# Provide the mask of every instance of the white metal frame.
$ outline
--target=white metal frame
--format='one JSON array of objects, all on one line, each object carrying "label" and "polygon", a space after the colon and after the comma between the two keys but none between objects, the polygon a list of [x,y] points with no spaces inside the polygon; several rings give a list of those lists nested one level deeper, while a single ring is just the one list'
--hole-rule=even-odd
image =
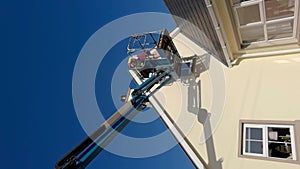
[{"label": "white metal frame", "polygon": [[[269,154],[268,148],[268,144],[270,141],[268,139],[268,127],[281,128],[289,128],[290,132],[291,142],[292,156],[292,160],[297,160],[296,151],[295,134],[293,125],[278,125],[260,124],[243,124],[243,135],[242,139],[243,145],[242,147],[243,155],[247,155],[263,157],[278,159],[282,159],[285,160],[282,158],[270,157]],[[263,154],[251,153],[246,152],[245,141],[246,143],[246,128],[258,128],[262,129],[263,135]]]},{"label": "white metal frame", "polygon": [[[295,39],[297,38],[297,31],[298,23],[297,25],[298,20],[299,4],[299,0],[295,0],[295,7],[294,16],[278,19],[276,19],[268,21],[266,20],[265,1],[263,0],[252,0],[244,2],[243,2],[236,4],[233,5],[234,10],[234,14],[236,22],[236,25],[238,29],[238,35],[240,40],[240,44],[246,45],[264,43],[277,41]],[[287,37],[275,39],[268,39],[267,24],[278,23],[282,22],[283,21],[287,21],[289,20],[294,20],[293,26],[292,30],[293,32],[291,37]],[[237,9],[253,5],[255,5],[258,4],[259,6],[261,20],[258,22],[251,23],[244,25],[240,25]],[[245,43],[242,42],[242,37],[240,31],[241,28],[244,28],[254,26],[260,26],[258,25],[263,25],[264,33],[264,40],[255,42]]]}]

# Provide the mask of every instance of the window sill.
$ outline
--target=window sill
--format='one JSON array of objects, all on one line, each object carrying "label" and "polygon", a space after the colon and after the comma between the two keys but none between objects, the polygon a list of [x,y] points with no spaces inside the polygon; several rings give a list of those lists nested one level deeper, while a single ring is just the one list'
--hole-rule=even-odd
[{"label": "window sill", "polygon": [[250,159],[259,160],[263,160],[273,162],[279,162],[283,163],[296,164],[300,165],[300,161],[299,160],[285,159],[284,159],[269,157],[253,156],[249,155],[245,155],[239,154],[238,156],[239,158]]},{"label": "window sill", "polygon": [[297,38],[287,38],[283,39],[273,40],[266,42],[253,42],[255,43],[241,45],[240,50],[247,50],[263,48],[278,46],[281,45],[279,46],[286,45],[297,44],[298,42]]}]

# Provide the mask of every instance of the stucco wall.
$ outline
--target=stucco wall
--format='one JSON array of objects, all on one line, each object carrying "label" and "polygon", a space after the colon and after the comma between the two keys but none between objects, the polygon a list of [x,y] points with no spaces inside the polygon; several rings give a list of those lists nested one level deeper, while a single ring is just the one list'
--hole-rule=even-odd
[{"label": "stucco wall", "polygon": [[[291,121],[300,120],[300,54],[289,54],[291,55],[273,56],[242,60],[238,65],[228,69],[211,56],[209,69],[215,69],[216,66],[224,72],[225,84],[224,88],[225,98],[223,112],[216,112],[215,106],[214,97],[219,97],[217,92],[222,92],[216,88],[221,88],[221,86],[214,85],[212,80],[215,75],[207,71],[201,74],[198,85],[197,84],[201,99],[199,99],[200,106],[196,114],[188,114],[198,119],[192,125],[187,134],[187,138],[200,156],[207,162],[209,167],[215,169],[251,169],[255,168],[274,169],[280,169],[284,168],[293,169],[299,169],[300,165],[274,161],[243,158],[238,156],[239,141],[239,122],[243,119],[253,120],[284,121]],[[178,34],[173,40],[180,54],[185,55],[191,55],[194,53],[203,54],[203,50],[190,42],[182,35]],[[183,128],[192,123],[189,121],[180,122],[179,126]],[[176,110],[168,111],[171,118],[175,117]],[[296,147],[299,153],[300,146]],[[298,135],[298,139],[300,134],[298,129]],[[213,137],[209,137],[211,133]],[[296,142],[300,142],[299,138]],[[220,93],[221,98],[223,93]],[[205,125],[205,130],[202,126]],[[208,120],[205,121],[206,116]]]}]

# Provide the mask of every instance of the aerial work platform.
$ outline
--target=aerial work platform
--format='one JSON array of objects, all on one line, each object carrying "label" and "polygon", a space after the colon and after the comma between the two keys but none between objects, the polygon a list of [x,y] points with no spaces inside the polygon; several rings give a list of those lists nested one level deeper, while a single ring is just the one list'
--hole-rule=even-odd
[{"label": "aerial work platform", "polygon": [[[178,142],[189,155],[194,165],[198,168],[204,168],[200,159],[194,152],[185,140],[185,136],[189,130],[189,126],[179,129],[178,126],[182,122],[195,120],[192,110],[197,109],[198,100],[197,87],[195,80],[195,76],[200,73],[200,69],[197,69],[199,63],[201,63],[201,57],[195,55],[183,58],[179,54],[171,38],[166,30],[151,32],[140,34],[135,34],[131,37],[127,48],[129,57],[128,62],[129,73],[139,85],[129,92],[127,98],[121,99],[127,102],[121,109],[116,112],[94,132],[65,156],[57,162],[55,167],[58,169],[83,169],[93,160],[138,113],[146,108],[149,101],[156,110]],[[172,93],[164,99],[154,95],[164,87],[165,92]],[[170,119],[166,111],[177,113],[179,121]],[[189,92],[196,93],[193,97],[188,96]]]},{"label": "aerial work platform", "polygon": [[167,69],[174,73],[173,76],[177,79],[183,76],[187,76],[195,74],[200,74],[200,70],[196,67],[200,62],[201,57],[194,55],[187,57],[181,57],[178,52],[167,30],[166,29],[158,31],[149,32],[138,34],[133,34],[130,39],[127,47],[129,59],[128,60],[128,66],[129,70],[136,70],[140,77],[148,78],[150,73],[152,73],[160,69],[166,70]]}]

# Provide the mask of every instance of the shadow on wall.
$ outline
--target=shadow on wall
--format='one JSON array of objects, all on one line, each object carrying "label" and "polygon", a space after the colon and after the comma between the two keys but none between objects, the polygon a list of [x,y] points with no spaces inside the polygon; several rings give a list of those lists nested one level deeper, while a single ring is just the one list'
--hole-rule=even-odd
[{"label": "shadow on wall", "polygon": [[[180,80],[183,85],[187,86],[188,90],[188,112],[193,114],[197,116],[198,117],[198,121],[203,125],[204,132],[204,136],[206,139],[205,143],[207,152],[208,160],[206,166],[207,169],[223,169],[222,165],[223,159],[221,159],[217,160],[214,143],[212,132],[210,117],[210,113],[205,109],[201,109],[201,80],[197,81],[197,80],[200,75],[200,74],[205,72],[209,69],[210,59],[210,55],[208,54],[203,54],[205,55],[197,56],[192,56],[188,58],[184,58],[187,60],[193,60],[193,65],[191,68],[191,74],[187,75],[180,76]],[[195,153],[199,155],[201,154],[199,153]],[[200,133],[199,131],[199,135],[200,137]]]},{"label": "shadow on wall", "polygon": [[199,105],[200,101],[199,100],[200,98],[198,92],[199,94],[199,89],[197,83],[195,82],[195,78],[192,76],[188,76],[184,77],[181,77],[181,82],[188,87],[188,112],[192,113],[196,115],[198,114],[199,109]]},{"label": "shadow on wall", "polygon": [[193,62],[192,71],[193,75],[183,78],[184,79],[183,83],[188,85],[188,111],[196,115],[198,114],[199,109],[201,106],[201,93],[200,88],[201,90],[201,84],[195,79],[199,78],[200,74],[208,70],[209,69],[210,59],[210,55],[208,54],[204,54],[200,56],[193,56]]},{"label": "shadow on wall", "polygon": [[207,164],[208,168],[206,169],[222,169],[222,165],[223,159],[221,159],[217,160],[216,155],[214,143],[213,136],[210,119],[210,114],[206,109],[202,109],[201,106],[201,82],[200,80],[197,84],[196,81],[191,78],[187,80],[189,81],[188,91],[188,111],[198,116],[198,121],[203,125],[204,131],[204,135],[206,139],[205,143],[207,152],[208,160]]},{"label": "shadow on wall", "polygon": [[211,126],[210,119],[210,115],[207,111],[206,109],[201,109],[200,107],[198,115],[198,121],[203,125],[204,131],[204,135],[206,139],[206,147],[208,158],[208,164],[207,164],[209,168],[207,169],[222,169],[222,165],[223,159],[219,159],[219,160],[216,159],[216,155],[214,143]]}]

